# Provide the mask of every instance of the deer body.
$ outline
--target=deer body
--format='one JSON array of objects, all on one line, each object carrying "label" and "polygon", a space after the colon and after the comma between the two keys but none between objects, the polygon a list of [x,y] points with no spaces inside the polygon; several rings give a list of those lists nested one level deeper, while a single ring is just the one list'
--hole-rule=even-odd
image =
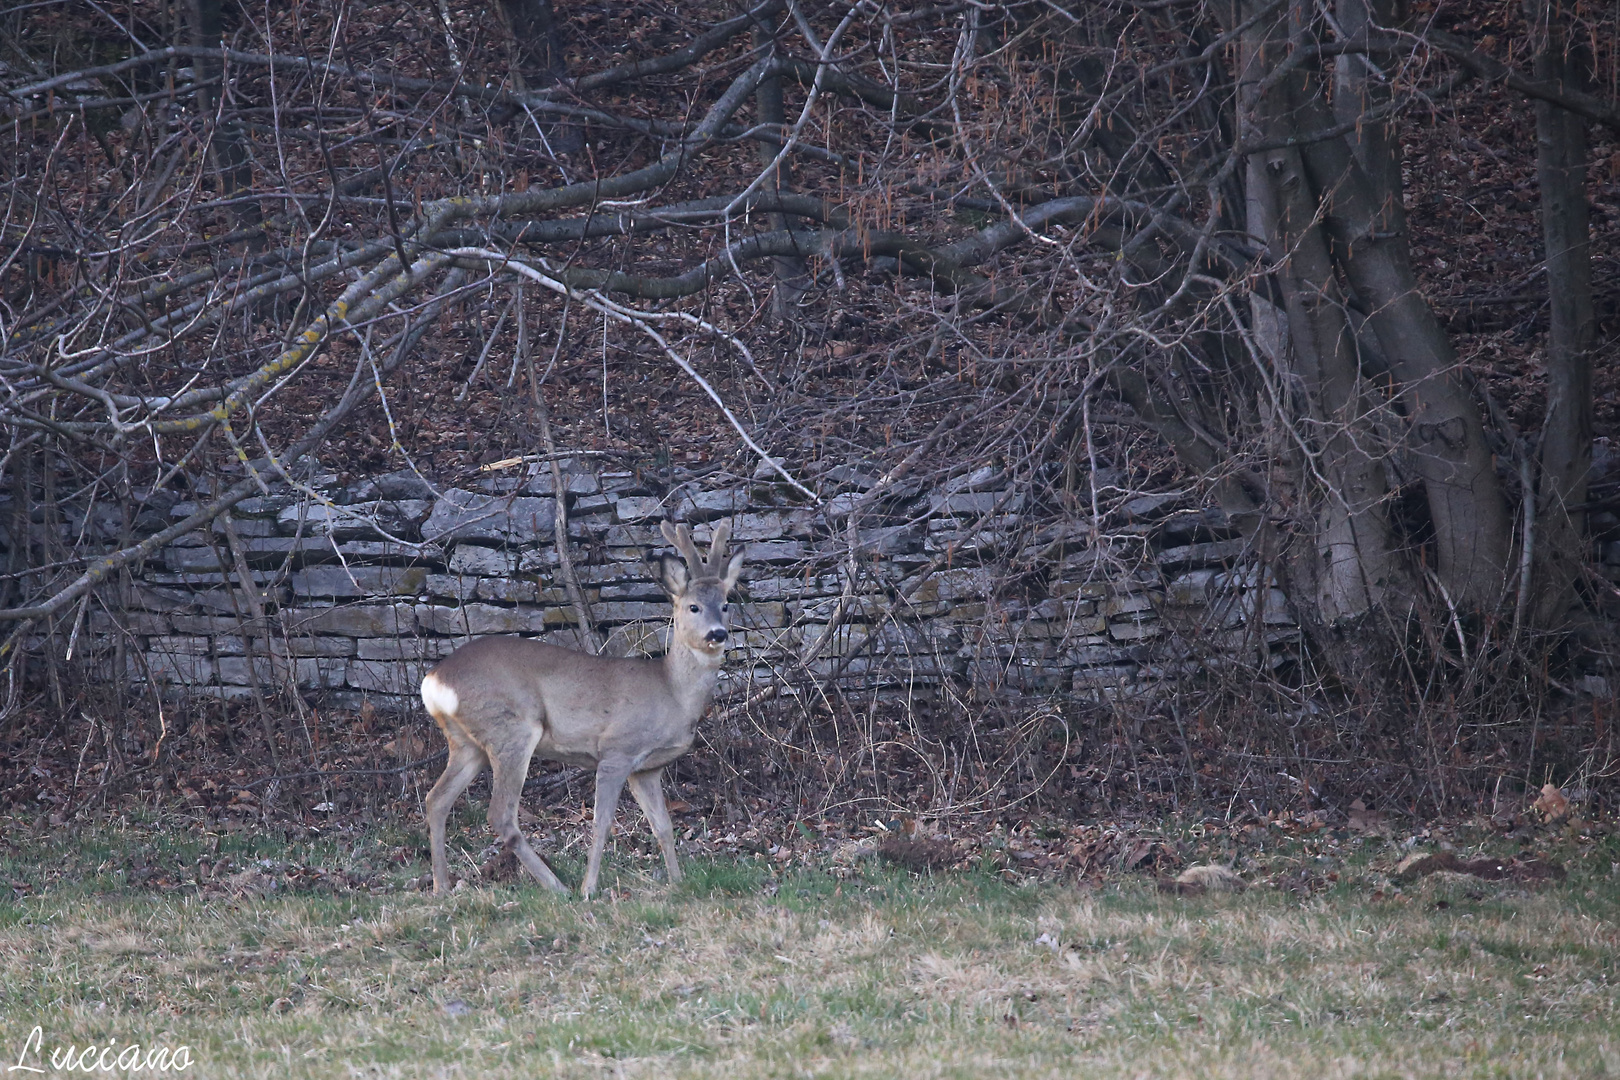
[{"label": "deer body", "polygon": [[559,892],[568,891],[517,829],[516,807],[532,756],[597,768],[593,837],[582,892],[587,898],[595,890],[602,854],[620,793],[627,782],[652,827],[672,882],[681,881],[672,828],[661,786],[661,769],[690,749],[696,726],[717,687],[726,638],[727,596],[740,571],[741,555],[721,569],[729,527],[717,527],[707,563],[698,556],[686,529],[664,525],[664,533],[686,556],[686,566],[668,557],[663,562],[663,583],[675,605],[670,651],[660,660],[592,656],[544,643],[509,637],[483,638],[459,649],[425,676],[421,690],[425,706],[446,737],[449,749],[446,769],[425,800],[436,893],[449,889],[444,832],[451,805],[486,765],[494,772],[488,818],[500,839],[539,882]]}]

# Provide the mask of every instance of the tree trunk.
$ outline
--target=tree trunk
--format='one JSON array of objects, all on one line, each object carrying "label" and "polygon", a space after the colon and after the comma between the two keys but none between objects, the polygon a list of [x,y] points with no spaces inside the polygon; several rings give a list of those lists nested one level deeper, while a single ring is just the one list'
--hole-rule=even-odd
[{"label": "tree trunk", "polygon": [[[1533,625],[1550,629],[1566,623],[1577,576],[1588,555],[1583,511],[1574,508],[1586,502],[1593,422],[1591,356],[1595,332],[1590,251],[1589,212],[1586,196],[1586,122],[1580,117],[1541,99],[1535,103],[1538,172],[1551,322],[1546,348],[1547,404],[1540,441],[1540,480],[1537,492],[1524,494],[1536,500],[1533,535],[1535,598],[1530,615]],[[1570,56],[1567,36],[1548,0],[1529,0],[1526,6],[1536,50],[1534,64],[1536,79],[1569,85],[1578,83],[1578,70]]]},{"label": "tree trunk", "polygon": [[[776,286],[772,296],[771,315],[779,321],[790,319],[809,287],[809,273],[803,258],[792,256],[775,256],[771,259]],[[785,110],[781,76],[774,74],[760,81],[756,94],[757,123],[778,125],[779,130],[785,123]],[[784,160],[762,184],[762,190],[771,193],[778,192],[791,183],[788,162]],[[758,156],[762,166],[769,166],[777,157],[783,144],[781,139],[767,137],[758,141]],[[754,48],[761,49],[769,47],[773,40],[768,27],[756,24],[752,31]],[[768,216],[768,228],[774,231],[787,228],[787,220],[782,214],[773,213]]]},{"label": "tree trunk", "polygon": [[557,82],[565,72],[565,62],[559,28],[550,0],[499,0],[498,5],[503,21],[512,37],[516,53],[515,80],[521,90],[540,90]]},{"label": "tree trunk", "polygon": [[[1452,602],[1462,609],[1484,612],[1498,607],[1506,594],[1513,524],[1484,432],[1480,409],[1459,374],[1457,357],[1446,333],[1423,298],[1411,265],[1407,235],[1342,137],[1304,140],[1302,154],[1313,188],[1322,195],[1334,257],[1354,294],[1352,301],[1365,311],[1397,385],[1397,403],[1408,417],[1408,464],[1422,481],[1435,533],[1437,573]],[[1295,86],[1293,135],[1329,129],[1336,121],[1322,98],[1320,81],[1302,64],[1303,77]]]},{"label": "tree trunk", "polygon": [[[1266,239],[1285,308],[1280,319],[1270,304],[1257,299],[1257,342],[1279,372],[1294,376],[1277,382],[1298,388],[1289,401],[1298,407],[1285,419],[1297,444],[1285,450],[1298,473],[1300,536],[1277,552],[1277,563],[1302,628],[1345,686],[1361,697],[1381,698],[1395,644],[1391,629],[1404,622],[1405,613],[1389,610],[1411,603],[1412,582],[1388,519],[1388,499],[1378,433],[1369,421],[1376,408],[1360,373],[1356,341],[1321,220],[1319,200],[1297,150],[1284,147],[1253,155],[1248,173],[1251,228]],[[1288,53],[1281,23],[1260,24],[1244,36],[1239,106],[1262,139],[1275,142],[1294,132],[1289,93],[1280,86],[1262,94],[1258,84]]]},{"label": "tree trunk", "polygon": [[[566,65],[561,30],[550,0],[496,0],[500,15],[513,43],[513,82],[518,91],[537,91],[553,85],[566,75]],[[583,148],[583,134],[578,124],[548,118],[540,122],[542,136],[552,153],[571,153]]]},{"label": "tree trunk", "polygon": [[[1367,119],[1374,110],[1391,106],[1395,92],[1386,67],[1392,62],[1388,52],[1348,53],[1337,58],[1333,70],[1333,114],[1339,125],[1355,125],[1345,138],[1371,183],[1384,233],[1406,234],[1403,174],[1403,154],[1394,117]],[[1398,20],[1397,0],[1336,0],[1335,11],[1343,34],[1350,39],[1379,40],[1380,30],[1393,28]],[[1352,307],[1348,313],[1356,330],[1363,375],[1376,378],[1388,373],[1388,365],[1366,315]]]},{"label": "tree trunk", "polygon": [[[1347,53],[1337,58],[1334,67],[1333,113],[1339,124],[1356,124],[1346,138],[1374,189],[1387,232],[1403,231],[1404,219],[1401,148],[1393,119],[1364,119],[1372,111],[1391,104],[1394,88],[1377,61],[1388,58],[1370,53]],[[1390,27],[1395,21],[1395,0],[1337,0],[1335,10],[1342,33],[1351,40],[1372,38],[1378,29]]]},{"label": "tree trunk", "polygon": [[[222,113],[223,88],[217,91],[208,84],[222,75],[222,63],[217,57],[196,58],[194,65],[198,84],[197,97],[199,110],[208,121],[218,117],[208,148],[221,196],[228,198],[252,189],[252,169],[240,128],[236,121]],[[224,37],[223,0],[192,0],[190,11],[192,43],[200,47],[216,49],[221,47]],[[254,228],[263,223],[262,211],[256,201],[248,200],[234,206],[234,216],[239,228]]]},{"label": "tree trunk", "polygon": [[1391,595],[1410,598],[1410,582],[1396,552],[1387,515],[1388,494],[1380,461],[1369,450],[1377,446],[1376,434],[1368,428],[1353,336],[1334,276],[1327,244],[1316,221],[1316,206],[1296,151],[1281,150],[1266,154],[1262,169],[1273,216],[1272,249],[1285,299],[1292,355],[1310,407],[1297,430],[1309,443],[1317,464],[1305,487],[1316,491],[1317,603],[1327,624],[1356,618],[1379,606]]},{"label": "tree trunk", "polygon": [[[1331,265],[1351,290],[1344,303],[1365,314],[1395,385],[1393,403],[1406,417],[1405,464],[1422,481],[1435,536],[1434,565],[1451,602],[1463,610],[1493,610],[1505,599],[1513,524],[1485,435],[1480,410],[1457,371],[1457,357],[1446,334],[1419,292],[1396,199],[1380,192],[1343,137],[1315,136],[1338,123],[1327,103],[1319,69],[1306,60],[1278,79],[1264,94],[1278,98],[1264,121],[1254,111],[1258,103],[1242,103],[1243,142],[1254,144],[1287,138],[1298,147],[1308,185],[1318,203],[1330,246]],[[1256,58],[1240,78],[1254,84],[1273,76],[1291,49],[1314,45],[1316,6],[1295,0],[1281,13],[1267,14],[1258,0],[1234,0],[1224,13],[1230,28],[1259,16],[1245,37],[1255,42],[1272,41],[1275,46]]]}]

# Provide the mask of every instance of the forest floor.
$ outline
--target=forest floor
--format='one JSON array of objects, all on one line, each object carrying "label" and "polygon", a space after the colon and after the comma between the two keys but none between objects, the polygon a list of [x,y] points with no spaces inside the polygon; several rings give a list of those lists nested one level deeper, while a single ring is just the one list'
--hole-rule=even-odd
[{"label": "forest floor", "polygon": [[[138,1043],[142,1055],[185,1047],[191,1075],[208,1077],[673,1076],[1196,1076],[1596,1076],[1620,1074],[1620,839],[1602,825],[1577,822],[1508,838],[1484,825],[1385,836],[1342,829],[1261,829],[1220,852],[1250,883],[1242,892],[1183,896],[1166,878],[1116,869],[1087,877],[1028,874],[986,857],[963,869],[916,873],[877,855],[883,844],[844,840],[811,859],[709,855],[686,859],[687,881],[673,888],[652,878],[641,822],[626,819],[597,901],[558,898],[524,881],[462,886],[444,898],[419,891],[422,841],[415,826],[384,824],[293,839],[266,829],[215,830],[176,818],[111,816],[65,828],[13,813],[0,831],[0,870],[11,887],[0,904],[0,1006],[6,1062],[55,1073],[51,1059],[84,1070],[84,1047],[108,1064]],[[1169,850],[1205,851],[1213,822],[1160,821],[1156,833]],[[452,860],[465,866],[484,835],[477,813],[465,805],[452,825]],[[1399,868],[1422,852],[1492,860],[1425,874],[1435,863]],[[567,850],[552,857],[565,881],[578,881],[580,861]]]}]

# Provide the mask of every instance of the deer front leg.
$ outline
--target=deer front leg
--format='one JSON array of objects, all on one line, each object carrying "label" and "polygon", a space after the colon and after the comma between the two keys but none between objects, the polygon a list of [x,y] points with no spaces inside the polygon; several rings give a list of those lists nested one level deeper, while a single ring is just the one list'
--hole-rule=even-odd
[{"label": "deer front leg", "polygon": [[661,785],[661,768],[633,774],[628,778],[632,793],[643,810],[661,850],[666,865],[668,881],[674,885],[683,879],[677,860],[672,824]]},{"label": "deer front leg", "polygon": [[585,877],[581,887],[581,895],[588,900],[596,889],[603,854],[619,798],[631,770],[630,761],[623,759],[605,759],[599,763],[596,775],[593,833]]}]

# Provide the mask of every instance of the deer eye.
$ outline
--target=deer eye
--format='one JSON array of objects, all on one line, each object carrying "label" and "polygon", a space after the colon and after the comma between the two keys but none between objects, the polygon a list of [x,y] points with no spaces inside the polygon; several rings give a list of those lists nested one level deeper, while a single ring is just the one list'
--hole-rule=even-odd
[{"label": "deer eye", "polygon": [[700,606],[694,604],[689,607],[690,612],[695,613],[700,613],[701,609]]},{"label": "deer eye", "polygon": [[729,604],[722,604],[721,609],[722,613],[725,613],[729,611]]}]

